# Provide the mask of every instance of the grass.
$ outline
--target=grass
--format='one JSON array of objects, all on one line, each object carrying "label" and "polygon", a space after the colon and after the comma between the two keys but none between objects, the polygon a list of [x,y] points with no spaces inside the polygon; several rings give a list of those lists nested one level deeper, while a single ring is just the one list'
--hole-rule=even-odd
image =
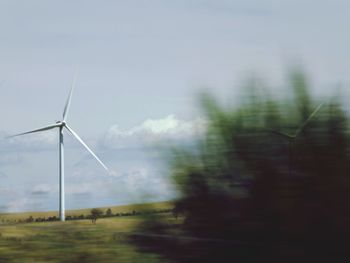
[{"label": "grass", "polygon": [[[129,240],[128,236],[138,231],[138,225],[145,219],[146,215],[136,215],[132,216],[102,218],[97,220],[97,224],[92,224],[90,220],[78,220],[62,222],[42,222],[7,224],[0,224],[0,262],[95,262],[167,262],[160,255],[148,252],[134,245]],[[111,207],[114,213],[122,212],[139,211],[168,208],[171,204],[167,201],[162,203],[144,204],[116,207]],[[6,214],[6,218],[13,219],[26,218],[30,215],[37,217],[56,215],[50,212],[34,213]],[[152,216],[161,217],[171,225],[174,221],[171,213],[153,214]],[[74,215],[87,214],[90,209],[69,211]]]},{"label": "grass", "polygon": [[[139,204],[127,205],[107,207],[102,207],[98,208],[105,212],[109,208],[111,209],[113,214],[120,213],[126,213],[134,211],[141,212],[150,210],[154,210],[167,209],[172,208],[172,203],[168,201],[166,202],[161,202],[149,203]],[[34,212],[12,213],[0,213],[0,223],[3,219],[4,221],[11,220],[9,221],[20,220],[24,220],[32,216],[33,218],[44,217],[46,218],[55,216],[58,217],[58,211],[48,211],[46,212]],[[89,215],[91,208],[86,209],[70,210],[66,210],[66,217],[70,216]]]}]

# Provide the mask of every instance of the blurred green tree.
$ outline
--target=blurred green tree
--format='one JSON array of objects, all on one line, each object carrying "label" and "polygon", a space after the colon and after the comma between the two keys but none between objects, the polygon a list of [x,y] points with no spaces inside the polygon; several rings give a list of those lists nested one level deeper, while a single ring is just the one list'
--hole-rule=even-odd
[{"label": "blurred green tree", "polygon": [[[239,105],[232,109],[221,106],[212,95],[203,92],[200,101],[207,120],[206,134],[196,142],[195,147],[178,147],[173,149],[170,161],[173,182],[181,195],[175,203],[175,211],[184,217],[184,223],[181,227],[185,234],[206,240],[218,240],[230,246],[221,245],[219,251],[216,245],[204,246],[206,251],[202,256],[194,257],[196,261],[204,258],[213,260],[224,259],[250,258],[254,254],[257,259],[264,256],[281,260],[312,256],[319,256],[324,259],[324,255],[342,255],[346,250],[346,245],[350,235],[350,190],[349,119],[341,104],[337,98],[327,99],[327,103],[320,107],[320,102],[313,98],[306,78],[302,71],[296,70],[290,74],[290,85],[293,96],[285,100],[276,100],[261,89],[260,82],[251,82],[246,96]],[[293,136],[293,145],[279,134],[299,135]]]}]

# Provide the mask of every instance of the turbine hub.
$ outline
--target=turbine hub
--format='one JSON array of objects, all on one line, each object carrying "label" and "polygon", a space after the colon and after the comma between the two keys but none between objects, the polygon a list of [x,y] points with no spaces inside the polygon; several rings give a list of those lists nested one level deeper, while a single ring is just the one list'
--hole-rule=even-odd
[{"label": "turbine hub", "polygon": [[64,121],[56,121],[56,124],[59,124],[61,126],[65,126],[66,124],[66,122]]}]

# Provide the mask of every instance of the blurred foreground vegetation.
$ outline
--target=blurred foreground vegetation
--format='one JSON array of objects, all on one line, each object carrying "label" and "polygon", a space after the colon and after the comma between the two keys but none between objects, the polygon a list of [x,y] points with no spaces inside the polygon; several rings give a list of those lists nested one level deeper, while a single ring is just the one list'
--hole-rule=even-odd
[{"label": "blurred foreground vegetation", "polygon": [[318,260],[334,260],[342,258],[349,260],[347,253],[350,236],[350,192],[349,117],[339,99],[335,97],[322,99],[313,97],[304,74],[297,70],[290,73],[288,95],[286,99],[275,99],[257,82],[247,86],[245,90],[246,95],[239,104],[231,108],[221,106],[212,95],[202,94],[201,102],[208,124],[206,134],[197,141],[195,147],[180,147],[173,149],[170,161],[173,181],[180,193],[180,198],[176,201],[175,216],[179,216],[185,220],[176,227],[162,224],[155,217],[145,221],[139,228],[148,233],[157,233],[161,239],[145,237],[135,239],[136,243],[178,262],[252,262],[263,260],[270,262],[294,262],[299,259]]}]

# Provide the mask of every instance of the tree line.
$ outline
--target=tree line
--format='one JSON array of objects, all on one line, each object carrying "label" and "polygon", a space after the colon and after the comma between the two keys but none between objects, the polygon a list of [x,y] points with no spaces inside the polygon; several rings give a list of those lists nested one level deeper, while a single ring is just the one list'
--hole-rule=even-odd
[{"label": "tree line", "polygon": [[[67,221],[80,220],[93,220],[95,221],[99,218],[118,217],[133,216],[150,214],[163,213],[173,213],[173,208],[165,209],[157,209],[138,211],[134,210],[127,212],[116,212],[114,214],[111,208],[109,208],[104,211],[98,208],[94,208],[90,210],[90,214],[71,215],[67,215],[66,218]],[[59,221],[59,217],[55,216],[43,217],[33,217],[31,214],[28,218],[22,219],[0,219],[0,222],[4,224],[7,223],[23,223],[42,222],[46,222]]]}]

